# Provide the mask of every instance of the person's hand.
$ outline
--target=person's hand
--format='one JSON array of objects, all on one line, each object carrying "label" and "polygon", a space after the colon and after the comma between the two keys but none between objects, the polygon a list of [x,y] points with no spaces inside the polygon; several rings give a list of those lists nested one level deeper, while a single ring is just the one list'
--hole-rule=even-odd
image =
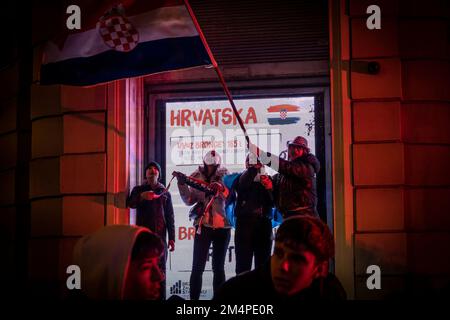
[{"label": "person's hand", "polygon": [[175,171],[171,174],[177,178],[178,184],[183,185],[184,185],[186,181],[186,177],[183,173],[176,171]]},{"label": "person's hand", "polygon": [[258,146],[254,144],[250,141],[248,145],[249,151],[251,153],[255,154],[256,156],[260,156],[261,151]]},{"label": "person's hand", "polygon": [[261,175],[260,177],[260,181],[263,186],[266,190],[271,190],[273,189],[273,185],[272,181],[269,176],[265,175]]},{"label": "person's hand", "polygon": [[246,166],[257,169],[258,170],[263,166],[257,155],[253,153],[249,152],[247,156],[246,162]]},{"label": "person's hand", "polygon": [[209,187],[214,193],[215,194],[219,193],[217,192],[222,192],[224,191],[224,187],[221,183],[217,182],[212,182],[209,186]]},{"label": "person's hand", "polygon": [[249,164],[249,167],[252,167],[258,170],[262,168],[263,167],[262,163],[258,161],[256,164]]},{"label": "person's hand", "polygon": [[169,240],[168,245],[169,251],[173,252],[175,249],[175,241],[173,240]]},{"label": "person's hand", "polygon": [[143,200],[147,200],[149,201],[153,200],[158,197],[157,196],[153,191],[145,191],[147,192],[143,192],[141,193],[141,197]]}]

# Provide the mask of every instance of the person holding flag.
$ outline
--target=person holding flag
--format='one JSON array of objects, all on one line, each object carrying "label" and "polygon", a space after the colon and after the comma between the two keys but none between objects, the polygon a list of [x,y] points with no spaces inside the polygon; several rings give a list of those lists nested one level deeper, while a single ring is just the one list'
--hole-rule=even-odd
[{"label": "person holding flag", "polygon": [[302,136],[298,136],[292,141],[288,141],[288,160],[283,159],[268,152],[263,151],[257,146],[250,142],[249,147],[250,151],[258,155],[262,162],[279,172],[272,177],[273,181],[273,194],[276,208],[279,210],[284,218],[296,215],[305,215],[318,216],[317,207],[316,175],[320,169],[320,162],[314,155],[310,153],[307,140]]}]

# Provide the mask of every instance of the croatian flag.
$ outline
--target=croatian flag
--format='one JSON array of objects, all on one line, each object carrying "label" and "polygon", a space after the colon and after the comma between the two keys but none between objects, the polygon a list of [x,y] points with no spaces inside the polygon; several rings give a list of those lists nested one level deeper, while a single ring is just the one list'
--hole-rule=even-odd
[{"label": "croatian flag", "polygon": [[268,113],[267,114],[267,120],[270,125],[281,125],[294,124],[301,120],[299,116],[300,110],[299,106],[283,104],[284,105],[279,105],[271,106],[267,109]]},{"label": "croatian flag", "polygon": [[[182,1],[167,0],[163,1],[159,0],[127,0],[122,4],[117,1],[101,8],[97,8],[96,15],[89,12],[85,12],[81,6],[81,30],[68,31],[64,39],[47,43],[44,52],[39,83],[44,84],[91,85],[124,78],[211,64],[210,60],[187,10]],[[90,19],[82,19],[90,13]]]}]

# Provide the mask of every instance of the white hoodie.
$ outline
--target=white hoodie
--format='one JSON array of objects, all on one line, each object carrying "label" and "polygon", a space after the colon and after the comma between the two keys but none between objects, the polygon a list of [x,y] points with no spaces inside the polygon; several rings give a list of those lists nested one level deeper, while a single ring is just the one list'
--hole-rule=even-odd
[{"label": "white hoodie", "polygon": [[78,241],[74,249],[73,255],[75,264],[79,266],[81,270],[81,291],[90,299],[103,299],[114,300],[123,299],[126,277],[130,262],[132,250],[138,235],[142,232],[150,232],[147,228],[127,225],[110,225],[102,228],[93,234],[85,236]]},{"label": "white hoodie", "polygon": [[[203,226],[214,228],[231,228],[230,222],[227,219],[225,210],[226,204],[226,200],[222,193],[213,202],[210,211],[205,213],[202,223]],[[190,206],[198,202],[202,202],[205,206],[212,197],[212,195],[206,196],[205,193],[194,188],[190,187],[186,184],[178,184],[181,198],[185,204]],[[223,177],[228,174],[228,169],[221,167],[219,167],[210,179],[210,182],[220,182],[223,186]],[[199,168],[189,176],[199,180],[205,181],[207,180],[202,170]],[[200,218],[196,218],[193,225],[198,225]]]}]

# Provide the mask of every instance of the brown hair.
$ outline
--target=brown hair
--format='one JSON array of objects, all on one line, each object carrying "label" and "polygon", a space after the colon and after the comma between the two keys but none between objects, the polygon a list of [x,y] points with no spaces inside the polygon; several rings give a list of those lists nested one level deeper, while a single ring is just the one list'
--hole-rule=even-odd
[{"label": "brown hair", "polygon": [[284,242],[288,245],[292,245],[297,246],[302,245],[306,247],[306,249],[314,254],[318,262],[327,261],[334,256],[334,240],[330,230],[327,225],[318,218],[310,216],[295,216],[287,219],[281,224],[276,234],[275,241],[278,242]]},{"label": "brown hair", "polygon": [[155,256],[159,257],[163,252],[165,248],[164,244],[162,240],[159,236],[154,233],[148,232],[140,232],[136,239],[135,243],[133,247],[131,256],[131,260],[139,259],[148,255]]}]

